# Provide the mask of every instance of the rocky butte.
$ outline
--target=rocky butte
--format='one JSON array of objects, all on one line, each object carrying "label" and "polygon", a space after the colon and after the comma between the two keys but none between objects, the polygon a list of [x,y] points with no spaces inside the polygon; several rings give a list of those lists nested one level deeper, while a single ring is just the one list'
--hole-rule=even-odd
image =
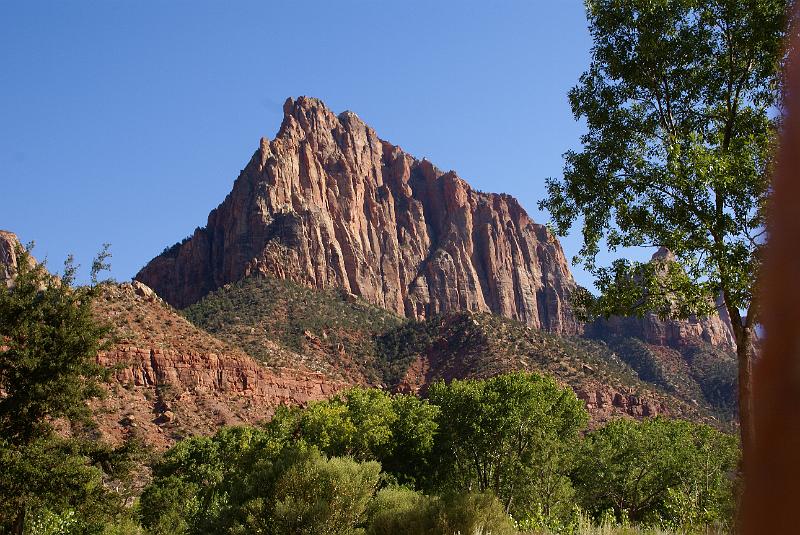
[{"label": "rocky butte", "polygon": [[149,262],[135,277],[175,307],[184,308],[213,290],[249,275],[260,274],[286,279],[317,289],[337,287],[405,317],[420,319],[439,313],[468,310],[490,312],[557,333],[577,333],[580,329],[566,298],[575,285],[560,245],[543,225],[535,224],[512,196],[477,192],[452,171],[442,172],[426,160],[417,159],[382,139],[352,111],[336,115],[317,99],[304,97],[285,101],[283,122],[274,140],[264,140],[236,181],[229,196],[209,214],[207,225]]}]

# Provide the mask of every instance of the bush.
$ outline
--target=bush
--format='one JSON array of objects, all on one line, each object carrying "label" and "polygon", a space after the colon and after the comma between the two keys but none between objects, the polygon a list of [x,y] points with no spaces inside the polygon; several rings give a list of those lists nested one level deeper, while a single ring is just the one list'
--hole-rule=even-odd
[{"label": "bush", "polygon": [[367,535],[400,535],[481,534],[501,535],[508,533],[515,533],[513,521],[504,511],[498,499],[491,493],[476,494],[470,493],[455,495],[445,498],[427,496],[404,487],[388,487],[379,491],[369,506],[368,512]]},{"label": "bush", "polygon": [[404,487],[388,487],[380,490],[370,504],[368,511],[367,534],[372,535],[437,535],[440,508],[436,498],[431,498],[420,493]]},{"label": "bush", "polygon": [[240,519],[233,524],[233,533],[251,533],[329,535],[350,533],[360,522],[377,484],[381,466],[375,462],[359,463],[349,458],[326,458],[315,449],[298,448],[285,450],[277,462],[266,464],[249,479],[249,497],[242,497]]}]

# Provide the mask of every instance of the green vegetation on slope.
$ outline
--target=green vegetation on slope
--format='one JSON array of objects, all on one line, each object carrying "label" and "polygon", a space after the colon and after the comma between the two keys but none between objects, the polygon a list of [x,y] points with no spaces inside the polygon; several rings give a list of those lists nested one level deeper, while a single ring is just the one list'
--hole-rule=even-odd
[{"label": "green vegetation on slope", "polygon": [[680,350],[648,344],[636,338],[613,336],[606,336],[603,341],[610,348],[635,371],[642,380],[655,384],[666,391],[683,399],[701,404],[721,418],[729,421],[735,417],[737,401],[736,397],[737,367],[735,355],[726,351],[707,344],[685,347]]},{"label": "green vegetation on slope", "polygon": [[315,370],[360,383],[380,384],[383,380],[376,364],[376,336],[402,323],[401,319],[387,311],[336,289],[318,291],[283,280],[261,277],[252,277],[224,286],[182,312],[187,319],[221,339],[240,347],[257,359],[274,366],[297,365],[282,358],[275,344],[306,357],[305,365]]},{"label": "green vegetation on slope", "polygon": [[729,422],[732,417],[734,368],[728,366],[731,357],[709,347],[698,347],[683,354],[667,348],[653,348],[635,339],[623,338],[605,341],[572,336],[559,336],[532,329],[516,321],[491,314],[465,312],[433,317],[421,322],[406,320],[338,290],[315,291],[288,281],[260,277],[245,279],[217,290],[182,312],[191,322],[271,365],[301,365],[351,382],[423,391],[436,379],[484,378],[515,370],[543,372],[574,388],[594,391],[603,387],[665,403],[676,416],[697,420]]}]

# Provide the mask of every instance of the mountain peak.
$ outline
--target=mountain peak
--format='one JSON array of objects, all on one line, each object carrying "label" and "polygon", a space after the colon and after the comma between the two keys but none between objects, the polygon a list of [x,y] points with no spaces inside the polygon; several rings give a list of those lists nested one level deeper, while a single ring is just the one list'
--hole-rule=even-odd
[{"label": "mountain peak", "polygon": [[575,284],[559,242],[547,238],[544,227],[533,222],[512,196],[478,193],[453,171],[443,172],[425,159],[420,160],[383,140],[352,111],[336,115],[319,99],[303,96],[284,102],[284,120],[274,141],[262,140],[260,150],[242,172],[224,202],[209,215],[208,224],[173,253],[155,258],[136,276],[173,306],[186,307],[220,286],[256,274],[287,279],[314,288],[339,288],[398,314],[418,319],[441,313],[470,310],[498,313],[532,326],[559,332],[577,332],[579,328],[567,298]]},{"label": "mountain peak", "polygon": [[656,261],[661,262],[674,262],[676,259],[675,255],[666,247],[662,246],[653,254],[651,258],[651,263]]}]

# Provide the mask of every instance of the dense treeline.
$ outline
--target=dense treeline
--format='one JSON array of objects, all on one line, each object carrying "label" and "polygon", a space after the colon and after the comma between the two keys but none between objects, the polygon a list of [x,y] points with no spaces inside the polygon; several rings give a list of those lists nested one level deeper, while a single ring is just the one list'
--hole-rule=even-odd
[{"label": "dense treeline", "polygon": [[281,407],[266,427],[225,428],[212,437],[187,438],[168,451],[155,467],[153,482],[145,489],[139,504],[143,527],[151,533],[421,533],[500,533],[539,529],[572,533],[582,515],[688,531],[728,527],[733,513],[738,453],[736,439],[703,425],[657,418],[640,422],[621,419],[581,436],[587,422],[587,414],[573,393],[548,378],[532,374],[514,373],[487,379],[434,384],[426,401],[410,395],[391,395],[379,390],[355,388],[304,409]]}]

